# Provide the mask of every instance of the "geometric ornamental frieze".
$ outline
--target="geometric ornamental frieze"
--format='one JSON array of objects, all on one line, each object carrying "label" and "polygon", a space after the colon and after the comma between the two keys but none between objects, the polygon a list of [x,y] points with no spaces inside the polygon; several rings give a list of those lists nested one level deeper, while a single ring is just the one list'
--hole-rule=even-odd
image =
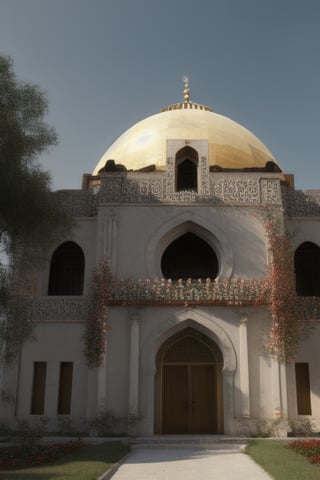
[{"label": "geometric ornamental frieze", "polygon": [[236,176],[229,176],[220,179],[212,181],[212,188],[214,196],[220,200],[225,203],[260,203],[260,196],[258,178],[249,178],[247,179]]},{"label": "geometric ornamental frieze", "polygon": [[164,198],[164,183],[165,179],[163,175],[159,175],[139,176],[128,175],[124,178],[120,176],[103,178],[101,185],[100,194],[99,203],[156,203],[160,201]]},{"label": "geometric ornamental frieze", "polygon": [[101,186],[99,194],[99,203],[138,203],[191,204],[204,203],[217,205],[222,204],[257,204],[262,203],[281,204],[281,191],[279,178],[262,177],[258,174],[243,174],[239,175],[213,172],[208,174],[206,166],[207,162],[200,162],[199,192],[191,190],[185,191],[175,191],[173,165],[168,158],[167,172],[149,173],[131,173],[112,175],[106,175],[101,178]]}]

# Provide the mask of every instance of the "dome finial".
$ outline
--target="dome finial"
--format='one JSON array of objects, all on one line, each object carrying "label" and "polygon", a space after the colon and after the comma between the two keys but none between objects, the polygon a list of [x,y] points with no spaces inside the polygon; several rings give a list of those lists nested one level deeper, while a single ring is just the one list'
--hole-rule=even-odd
[{"label": "dome finial", "polygon": [[189,81],[188,76],[184,75],[183,77],[184,85],[184,89],[183,93],[184,95],[184,100],[185,102],[189,103],[190,99]]}]

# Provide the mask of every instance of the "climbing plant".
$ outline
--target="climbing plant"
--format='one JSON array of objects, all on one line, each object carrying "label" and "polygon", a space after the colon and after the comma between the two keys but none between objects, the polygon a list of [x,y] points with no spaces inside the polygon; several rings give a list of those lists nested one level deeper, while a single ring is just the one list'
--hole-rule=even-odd
[{"label": "climbing plant", "polygon": [[190,306],[194,305],[223,306],[266,305],[269,309],[271,318],[270,327],[265,339],[266,352],[282,361],[291,362],[295,357],[301,341],[312,332],[313,320],[320,317],[320,297],[299,297],[296,292],[292,244],[287,235],[282,233],[277,221],[270,216],[263,221],[269,248],[269,264],[267,277],[263,279],[249,279],[233,278],[221,280],[183,279],[176,281],[169,279],[142,280],[136,281],[128,279],[116,281],[110,271],[108,259],[104,258],[99,264],[94,273],[90,298],[90,308],[84,337],[86,362],[92,368],[101,364],[105,347],[106,335],[108,328],[107,318],[108,306],[113,305],[155,305],[168,306],[177,305]]},{"label": "climbing plant", "polygon": [[97,367],[103,365],[103,356],[105,352],[106,344],[106,335],[108,328],[108,292],[114,280],[110,270],[108,260],[104,258],[97,266],[93,273],[90,293],[89,296],[90,298],[89,311],[85,328],[84,337],[84,354],[86,359],[87,365],[91,368]]},{"label": "climbing plant", "polygon": [[16,295],[8,295],[8,303],[5,316],[3,315],[0,322],[0,364],[4,363],[7,365],[11,365],[19,353],[24,341],[33,339],[34,329],[34,325],[29,317],[24,300],[24,298]]},{"label": "climbing plant", "polygon": [[306,338],[312,330],[313,320],[320,315],[320,299],[317,297],[301,297],[297,295],[294,268],[294,254],[291,241],[286,234],[281,232],[276,222],[269,220],[265,225],[269,246],[270,262],[268,278],[270,297],[268,303],[271,316],[271,326],[266,341],[267,350],[271,355],[276,357],[283,361],[292,361],[295,357],[302,339]]}]

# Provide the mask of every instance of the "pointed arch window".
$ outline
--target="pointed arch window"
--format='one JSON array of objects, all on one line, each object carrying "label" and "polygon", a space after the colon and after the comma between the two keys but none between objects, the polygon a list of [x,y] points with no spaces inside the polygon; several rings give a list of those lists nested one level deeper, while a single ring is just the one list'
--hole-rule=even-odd
[{"label": "pointed arch window", "polygon": [[183,191],[185,190],[198,191],[198,153],[192,147],[186,146],[177,152],[176,157],[176,191]]},{"label": "pointed arch window", "polygon": [[48,295],[83,295],[84,271],[85,261],[83,251],[76,243],[70,241],[62,244],[56,249],[52,256],[50,268]]},{"label": "pointed arch window", "polygon": [[200,278],[204,279],[208,278],[215,279],[218,273],[218,259],[214,251],[208,243],[193,233],[188,232],[175,240],[167,247],[162,256],[161,265],[162,272],[165,278],[170,278],[174,280],[180,279],[196,278]]},{"label": "pointed arch window", "polygon": [[294,264],[296,280],[296,290],[298,295],[305,296],[320,296],[320,248],[315,244],[311,242],[304,242],[296,249],[294,257]]}]

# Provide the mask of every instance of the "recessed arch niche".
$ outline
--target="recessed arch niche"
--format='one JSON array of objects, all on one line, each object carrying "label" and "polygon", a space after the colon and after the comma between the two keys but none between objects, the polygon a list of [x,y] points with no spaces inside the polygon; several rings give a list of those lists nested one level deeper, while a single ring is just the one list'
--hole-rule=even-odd
[{"label": "recessed arch niche", "polygon": [[161,270],[164,277],[175,280],[179,279],[198,278],[204,279],[209,278],[214,279],[217,277],[219,268],[219,260],[213,248],[202,238],[192,232],[188,231],[171,242],[164,251],[161,260]]},{"label": "recessed arch niche", "polygon": [[51,259],[49,278],[48,295],[83,295],[85,259],[83,251],[79,245],[72,241],[68,241],[61,244],[54,252]]},{"label": "recessed arch niche", "polygon": [[307,241],[303,243],[296,249],[294,257],[294,265],[296,280],[296,291],[298,295],[305,296],[320,296],[320,247],[312,242]]},{"label": "recessed arch niche", "polygon": [[185,146],[176,153],[175,162],[176,186],[176,191],[198,191],[198,152],[193,148],[189,146]]},{"label": "recessed arch niche", "polygon": [[194,213],[191,209],[181,213],[161,224],[150,238],[147,245],[145,253],[145,267],[150,279],[163,276],[161,265],[162,256],[169,245],[184,234],[190,232],[194,234],[206,242],[214,252],[218,261],[218,272],[217,277],[220,279],[229,278],[232,274],[234,262],[234,255],[232,245],[229,238],[224,232],[218,220],[212,217],[209,223],[207,218],[198,213]]}]

